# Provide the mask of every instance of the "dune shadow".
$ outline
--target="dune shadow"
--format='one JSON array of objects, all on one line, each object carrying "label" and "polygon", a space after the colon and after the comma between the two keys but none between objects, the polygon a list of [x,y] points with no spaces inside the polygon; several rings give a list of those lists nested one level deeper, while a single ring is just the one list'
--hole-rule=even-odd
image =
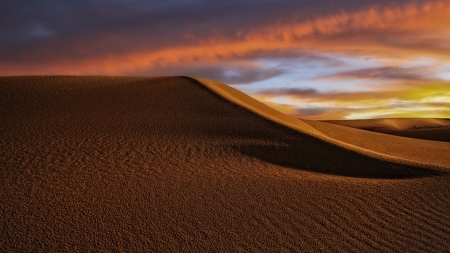
[{"label": "dune shadow", "polygon": [[[231,148],[244,155],[258,159],[275,165],[313,172],[334,175],[359,178],[396,179],[413,178],[435,176],[443,174],[434,170],[390,162],[362,155],[308,135],[286,127],[265,117],[249,109],[246,102],[254,104],[251,108],[258,108],[264,111],[264,105],[258,104],[251,98],[231,93],[223,96],[209,86],[193,78],[185,77],[204,90],[208,91],[210,95],[223,102],[221,110],[213,114],[209,111],[205,112],[217,121],[207,133],[211,137],[230,138],[230,137],[249,140],[245,143],[233,144]],[[232,102],[227,98],[233,96],[243,104]],[[218,115],[227,116],[224,121],[220,121]],[[267,111],[267,115],[271,115],[271,111]],[[260,142],[255,140],[265,140]]]},{"label": "dune shadow", "polygon": [[272,145],[255,144],[247,145],[236,145],[231,147],[242,154],[276,165],[318,173],[359,178],[386,179],[401,179],[437,176],[444,174],[434,170],[390,162],[370,157],[333,145],[333,144],[305,135],[300,138],[284,139],[281,143],[277,143]]}]

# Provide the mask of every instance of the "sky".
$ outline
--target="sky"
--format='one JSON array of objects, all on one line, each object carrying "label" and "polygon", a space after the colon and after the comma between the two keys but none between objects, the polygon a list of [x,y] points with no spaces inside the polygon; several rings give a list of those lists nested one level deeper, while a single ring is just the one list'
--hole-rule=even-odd
[{"label": "sky", "polygon": [[76,0],[28,0],[14,1],[0,0],[0,76],[25,75],[102,75],[147,76],[177,75],[194,76],[217,80],[242,91],[276,109],[295,117],[315,120],[418,117],[431,118],[450,118],[450,0],[248,0]]}]

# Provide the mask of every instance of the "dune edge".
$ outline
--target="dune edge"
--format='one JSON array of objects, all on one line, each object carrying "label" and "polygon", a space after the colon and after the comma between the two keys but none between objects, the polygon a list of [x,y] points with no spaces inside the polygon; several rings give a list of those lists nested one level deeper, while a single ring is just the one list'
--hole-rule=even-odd
[{"label": "dune edge", "polygon": [[284,114],[268,106],[233,88],[219,82],[202,78],[187,76],[183,77],[193,80],[221,97],[246,109],[266,119],[291,129],[311,136],[334,145],[359,154],[388,162],[395,163],[432,170],[440,173],[447,174],[450,167],[411,160],[390,155],[363,148],[355,145],[332,138],[301,119],[297,119]]}]

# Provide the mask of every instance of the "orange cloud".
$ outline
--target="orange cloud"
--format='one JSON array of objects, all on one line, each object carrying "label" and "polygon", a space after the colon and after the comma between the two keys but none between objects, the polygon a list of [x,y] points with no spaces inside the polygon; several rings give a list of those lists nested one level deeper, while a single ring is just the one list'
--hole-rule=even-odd
[{"label": "orange cloud", "polygon": [[[385,7],[375,6],[356,12],[341,12],[337,14],[320,16],[306,21],[281,22],[260,27],[253,27],[249,30],[235,31],[239,36],[235,38],[230,38],[217,31],[213,37],[199,38],[189,45],[183,46],[172,46],[156,50],[139,47],[126,52],[117,54],[113,53],[105,56],[76,59],[62,59],[40,64],[28,63],[12,64],[4,63],[0,64],[0,74],[5,75],[38,74],[95,74],[118,75],[131,74],[144,71],[150,72],[154,69],[165,67],[175,67],[190,64],[202,64],[215,63],[247,55],[259,51],[269,54],[273,51],[284,49],[324,52],[333,52],[385,56],[394,55],[399,58],[408,58],[420,55],[432,55],[436,57],[450,57],[450,39],[448,35],[450,28],[450,2],[442,0],[411,4],[397,5],[392,5]],[[107,43],[98,40],[97,44]]]}]

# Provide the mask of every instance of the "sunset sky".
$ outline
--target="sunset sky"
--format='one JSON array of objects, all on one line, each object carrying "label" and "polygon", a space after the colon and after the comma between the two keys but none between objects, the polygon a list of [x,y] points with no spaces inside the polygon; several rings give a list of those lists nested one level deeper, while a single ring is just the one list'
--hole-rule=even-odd
[{"label": "sunset sky", "polygon": [[202,77],[224,82],[289,115],[309,119],[343,119],[409,117],[450,117],[450,0],[444,0],[264,0],[229,0],[225,1],[201,0],[79,0],[75,1],[53,0],[30,0],[12,1],[0,0],[0,75],[137,75],[141,76],[182,75]]}]

